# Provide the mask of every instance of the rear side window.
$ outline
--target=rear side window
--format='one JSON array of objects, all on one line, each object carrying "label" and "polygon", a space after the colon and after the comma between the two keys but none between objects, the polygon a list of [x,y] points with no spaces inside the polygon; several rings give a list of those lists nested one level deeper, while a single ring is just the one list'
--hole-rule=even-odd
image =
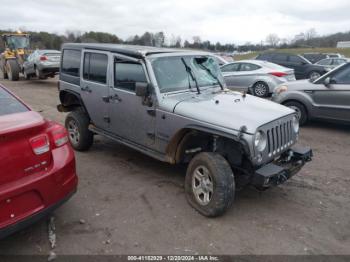
[{"label": "rear side window", "polygon": [[240,69],[240,71],[251,71],[256,70],[262,68],[259,66],[254,64],[248,63],[242,63]]},{"label": "rear side window", "polygon": [[117,88],[125,89],[129,91],[135,91],[135,82],[147,82],[147,81],[142,65],[137,63],[123,62],[116,62],[115,65],[114,82],[114,86]]},{"label": "rear side window", "polygon": [[87,80],[104,84],[106,84],[107,80],[107,78],[108,56],[106,54],[94,53],[85,53],[84,59],[83,74],[83,78]]},{"label": "rear side window", "polygon": [[29,111],[29,109],[25,106],[9,93],[7,91],[0,87],[0,116],[1,116],[9,114],[24,112]]},{"label": "rear side window", "polygon": [[284,62],[282,61],[287,61],[287,55],[283,54],[276,54],[273,56],[273,60],[279,61]]},{"label": "rear side window", "polygon": [[63,52],[62,60],[61,73],[67,74],[73,76],[79,77],[80,68],[81,52],[80,50],[75,50],[65,49]]},{"label": "rear side window", "polygon": [[233,64],[229,64],[222,67],[221,70],[223,72],[233,72],[238,71],[240,63],[239,65],[239,63],[235,63]]},{"label": "rear side window", "polygon": [[289,61],[291,62],[300,63],[305,62],[301,57],[297,56],[292,55],[294,56],[289,56]]}]

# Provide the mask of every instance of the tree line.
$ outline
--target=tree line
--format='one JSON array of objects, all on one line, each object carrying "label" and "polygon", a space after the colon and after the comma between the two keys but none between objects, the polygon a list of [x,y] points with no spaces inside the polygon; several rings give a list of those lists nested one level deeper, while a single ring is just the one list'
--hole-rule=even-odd
[{"label": "tree line", "polygon": [[[325,36],[318,36],[314,29],[310,29],[304,33],[300,33],[290,40],[279,38],[277,34],[270,34],[266,37],[265,41],[261,41],[261,43],[255,44],[248,42],[242,45],[236,45],[232,43],[225,44],[203,40],[198,36],[193,36],[192,39],[183,39],[179,36],[172,35],[168,36],[163,32],[155,32],[157,33],[146,32],[141,35],[135,35],[130,37],[125,40],[114,34],[102,32],[95,32],[93,31],[81,33],[68,31],[64,34],[58,34],[46,32],[28,32],[31,36],[31,49],[60,49],[62,44],[67,42],[80,43],[110,43],[164,47],[194,49],[199,49],[216,52],[230,52],[237,51],[241,52],[252,51],[262,51],[271,48],[286,48],[309,47],[335,47],[338,41],[350,41],[350,32],[341,33],[337,33]],[[4,44],[1,38],[0,43],[0,50],[3,50]],[[7,32],[11,32],[11,30],[0,30],[0,34]]]}]

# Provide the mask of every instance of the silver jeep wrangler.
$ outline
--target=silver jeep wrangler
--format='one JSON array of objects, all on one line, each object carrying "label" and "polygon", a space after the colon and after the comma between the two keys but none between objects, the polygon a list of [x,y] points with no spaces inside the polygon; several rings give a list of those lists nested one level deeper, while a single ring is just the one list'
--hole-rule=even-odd
[{"label": "silver jeep wrangler", "polygon": [[79,151],[87,150],[92,146],[94,134],[98,134],[117,141],[157,159],[173,164],[188,163],[185,185],[186,195],[189,203],[203,215],[213,217],[223,214],[233,202],[235,191],[246,185],[252,185],[261,190],[283,183],[299,171],[306,162],[311,160],[312,152],[310,148],[294,146],[298,139],[299,123],[294,111],[284,106],[252,96],[227,90],[216,60],[209,53],[148,47],[107,44],[64,44],[62,50],[59,93],[61,103],[58,107],[59,112],[70,112],[66,118],[66,126],[72,146]]}]

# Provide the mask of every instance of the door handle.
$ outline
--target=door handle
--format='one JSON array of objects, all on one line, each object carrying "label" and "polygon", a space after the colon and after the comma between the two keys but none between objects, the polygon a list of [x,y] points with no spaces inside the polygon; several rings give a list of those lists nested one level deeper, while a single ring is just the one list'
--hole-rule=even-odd
[{"label": "door handle", "polygon": [[86,87],[81,87],[81,91],[82,91],[90,93],[93,91],[88,87],[90,86],[84,86]]},{"label": "door handle", "polygon": [[103,96],[102,99],[104,102],[109,103],[112,99],[112,101],[116,101],[120,102],[123,100],[116,94],[108,96]]}]

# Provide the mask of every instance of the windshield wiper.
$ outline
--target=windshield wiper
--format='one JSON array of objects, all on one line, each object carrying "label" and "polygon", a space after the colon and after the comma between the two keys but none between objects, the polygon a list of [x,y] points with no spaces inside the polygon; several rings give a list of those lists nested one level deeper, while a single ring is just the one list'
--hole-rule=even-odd
[{"label": "windshield wiper", "polygon": [[192,71],[191,67],[189,67],[183,57],[182,56],[181,60],[183,63],[186,69],[186,71],[188,74],[189,75],[190,75],[192,79],[195,83],[195,84],[198,94],[200,94],[200,91],[199,86],[197,80]]},{"label": "windshield wiper", "polygon": [[206,70],[218,83],[222,90],[224,90],[223,84],[221,82],[215,74],[213,74],[211,70],[207,67],[205,66],[201,63],[199,65],[205,69],[203,70]]}]

